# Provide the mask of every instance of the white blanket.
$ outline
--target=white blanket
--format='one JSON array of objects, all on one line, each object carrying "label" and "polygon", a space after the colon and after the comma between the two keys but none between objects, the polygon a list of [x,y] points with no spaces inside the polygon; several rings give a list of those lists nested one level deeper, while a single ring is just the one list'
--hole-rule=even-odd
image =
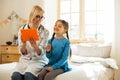
[{"label": "white blanket", "polygon": [[114,69],[118,69],[118,67],[116,61],[112,58],[107,58],[93,57],[84,57],[73,55],[71,61],[72,62],[81,64],[82,63],[98,63],[106,67],[110,67]]}]

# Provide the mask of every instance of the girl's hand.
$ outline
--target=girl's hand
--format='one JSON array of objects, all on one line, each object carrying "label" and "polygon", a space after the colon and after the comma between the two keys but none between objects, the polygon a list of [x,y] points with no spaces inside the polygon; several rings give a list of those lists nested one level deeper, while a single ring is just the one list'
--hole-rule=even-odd
[{"label": "girl's hand", "polygon": [[54,69],[51,67],[46,67],[46,70],[50,72],[51,71]]},{"label": "girl's hand", "polygon": [[51,44],[48,44],[46,47],[46,51],[49,52],[51,49]]}]

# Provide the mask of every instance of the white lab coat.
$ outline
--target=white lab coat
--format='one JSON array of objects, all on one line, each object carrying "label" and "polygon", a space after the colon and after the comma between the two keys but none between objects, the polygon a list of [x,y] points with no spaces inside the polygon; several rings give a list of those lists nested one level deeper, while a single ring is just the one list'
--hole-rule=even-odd
[{"label": "white lab coat", "polygon": [[[41,25],[38,31],[39,36],[39,40],[37,41],[36,42],[39,47],[42,51],[42,53],[43,54],[39,55],[37,53],[34,49],[29,42],[28,40],[26,43],[27,54],[28,53],[27,55],[22,55],[22,53],[19,61],[17,65],[16,66],[15,71],[20,72],[22,74],[24,74],[26,72],[30,72],[36,76],[37,76],[37,75],[39,72],[44,66],[44,65],[48,63],[48,60],[45,54],[45,47],[47,43],[49,32],[49,31],[42,26]],[[23,44],[21,40],[21,34],[20,30],[24,27],[20,28],[19,32],[18,33],[18,41],[19,45],[18,43],[19,53],[20,51],[21,45]],[[24,29],[28,29],[27,25],[26,24]]]}]

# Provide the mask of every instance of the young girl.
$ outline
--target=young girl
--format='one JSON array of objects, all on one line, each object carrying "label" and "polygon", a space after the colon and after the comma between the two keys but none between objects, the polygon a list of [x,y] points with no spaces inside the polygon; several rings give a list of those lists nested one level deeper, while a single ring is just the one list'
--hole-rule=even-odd
[{"label": "young girl", "polygon": [[[68,22],[67,22],[64,20],[57,20],[54,27],[54,32],[52,37],[51,40],[48,41],[48,45],[46,47],[46,55],[49,60],[49,62],[41,72],[39,73],[38,78],[40,80],[52,80],[58,75],[65,72],[70,71],[69,65],[68,64],[68,60],[70,53],[70,43],[68,34],[68,30],[69,26],[68,27]],[[65,32],[67,37],[68,38],[64,37],[64,36]]]}]

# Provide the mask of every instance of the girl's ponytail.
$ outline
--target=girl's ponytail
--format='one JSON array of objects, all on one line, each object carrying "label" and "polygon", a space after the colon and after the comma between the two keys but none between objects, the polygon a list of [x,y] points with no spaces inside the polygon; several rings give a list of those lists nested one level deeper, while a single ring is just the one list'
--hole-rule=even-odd
[{"label": "girl's ponytail", "polygon": [[50,42],[51,46],[50,55],[52,58],[52,42],[54,38],[55,34],[54,32],[53,34]]},{"label": "girl's ponytail", "polygon": [[[70,50],[69,61],[71,59],[72,55],[72,50],[70,46]],[[69,39],[68,30],[66,33],[67,38]]]}]

